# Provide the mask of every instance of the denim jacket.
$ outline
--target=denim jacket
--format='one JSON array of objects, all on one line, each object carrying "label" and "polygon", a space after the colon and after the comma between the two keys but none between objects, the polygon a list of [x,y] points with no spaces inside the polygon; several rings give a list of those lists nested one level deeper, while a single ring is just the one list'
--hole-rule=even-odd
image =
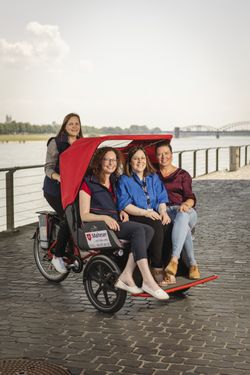
[{"label": "denim jacket", "polygon": [[118,181],[116,195],[117,193],[117,206],[118,210],[123,210],[127,205],[132,204],[140,208],[147,209],[152,209],[158,212],[159,204],[169,202],[167,192],[163,183],[157,174],[153,173],[145,177],[145,182],[141,181],[139,177],[134,173],[131,177],[124,175],[121,176]]}]

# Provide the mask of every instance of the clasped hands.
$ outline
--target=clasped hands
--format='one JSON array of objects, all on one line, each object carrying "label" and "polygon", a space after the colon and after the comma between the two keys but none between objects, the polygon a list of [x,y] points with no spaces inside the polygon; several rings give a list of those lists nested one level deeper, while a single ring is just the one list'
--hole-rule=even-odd
[{"label": "clasped hands", "polygon": [[153,220],[161,220],[162,224],[165,225],[170,223],[171,221],[171,220],[166,211],[160,212],[162,213],[157,213],[156,211],[152,210],[147,210],[145,217],[151,218]]}]

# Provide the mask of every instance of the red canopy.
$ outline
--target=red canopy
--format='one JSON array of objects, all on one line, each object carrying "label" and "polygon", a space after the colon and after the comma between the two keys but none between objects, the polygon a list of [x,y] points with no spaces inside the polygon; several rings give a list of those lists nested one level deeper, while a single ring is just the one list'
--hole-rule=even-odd
[{"label": "red canopy", "polygon": [[169,134],[162,134],[158,135],[114,135],[91,138],[82,138],[73,143],[74,144],[61,154],[60,161],[61,190],[63,207],[64,209],[70,204],[74,202],[79,191],[81,183],[94,153],[98,146],[104,143],[102,146],[106,145],[118,148],[126,155],[127,152],[130,147],[136,145],[141,145],[146,148],[149,156],[153,159],[154,155],[154,145],[161,140],[167,140],[171,141],[173,135]]}]

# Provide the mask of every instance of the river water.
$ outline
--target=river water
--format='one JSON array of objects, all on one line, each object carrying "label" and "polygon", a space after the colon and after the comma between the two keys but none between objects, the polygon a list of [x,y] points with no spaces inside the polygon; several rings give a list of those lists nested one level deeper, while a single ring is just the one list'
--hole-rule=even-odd
[{"label": "river water", "polygon": [[[22,142],[16,142],[0,143],[0,168],[31,165],[43,164],[45,160],[46,150],[46,141],[29,141],[24,143]],[[216,147],[221,147],[243,145],[250,145],[250,137],[221,137],[217,139],[211,136],[211,137],[190,137],[185,138],[173,139],[171,143],[174,151],[190,150],[203,148]]]},{"label": "river water", "polygon": [[[23,225],[37,220],[37,216],[36,211],[49,208],[44,199],[42,193],[42,184],[44,176],[43,167],[36,169],[31,169],[16,171],[14,175],[14,187],[15,195],[14,200],[15,222],[15,226]],[[46,153],[46,141],[30,141],[25,143],[14,142],[0,143],[0,168],[35,165],[44,164]],[[250,145],[250,136],[248,137],[221,137],[217,139],[214,137],[196,137],[173,139],[171,143],[174,151],[192,150],[205,148]],[[0,231],[6,229],[6,197],[5,172],[0,172]],[[183,163],[182,167],[192,173],[192,153],[187,152],[183,154]],[[220,156],[220,163],[219,170],[228,169],[228,149],[222,150]],[[197,155],[198,167],[197,174],[204,173],[205,164],[204,157],[200,151]],[[211,152],[209,156],[211,172],[215,167],[215,152]],[[177,164],[177,153],[174,159],[174,163]]]}]

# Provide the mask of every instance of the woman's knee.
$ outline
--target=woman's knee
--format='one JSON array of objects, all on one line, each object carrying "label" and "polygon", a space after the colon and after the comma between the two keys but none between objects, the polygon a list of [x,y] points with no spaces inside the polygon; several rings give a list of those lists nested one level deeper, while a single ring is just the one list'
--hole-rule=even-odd
[{"label": "woman's knee", "polygon": [[155,231],[152,227],[148,225],[144,225],[144,229],[146,238],[150,243],[155,233]]},{"label": "woman's knee", "polygon": [[196,225],[197,221],[197,214],[195,210],[193,209],[191,209],[190,212],[189,223],[189,227],[190,225],[191,229]]},{"label": "woman's knee", "polygon": [[174,223],[184,224],[188,225],[190,220],[190,216],[188,212],[178,212],[175,219]]}]

